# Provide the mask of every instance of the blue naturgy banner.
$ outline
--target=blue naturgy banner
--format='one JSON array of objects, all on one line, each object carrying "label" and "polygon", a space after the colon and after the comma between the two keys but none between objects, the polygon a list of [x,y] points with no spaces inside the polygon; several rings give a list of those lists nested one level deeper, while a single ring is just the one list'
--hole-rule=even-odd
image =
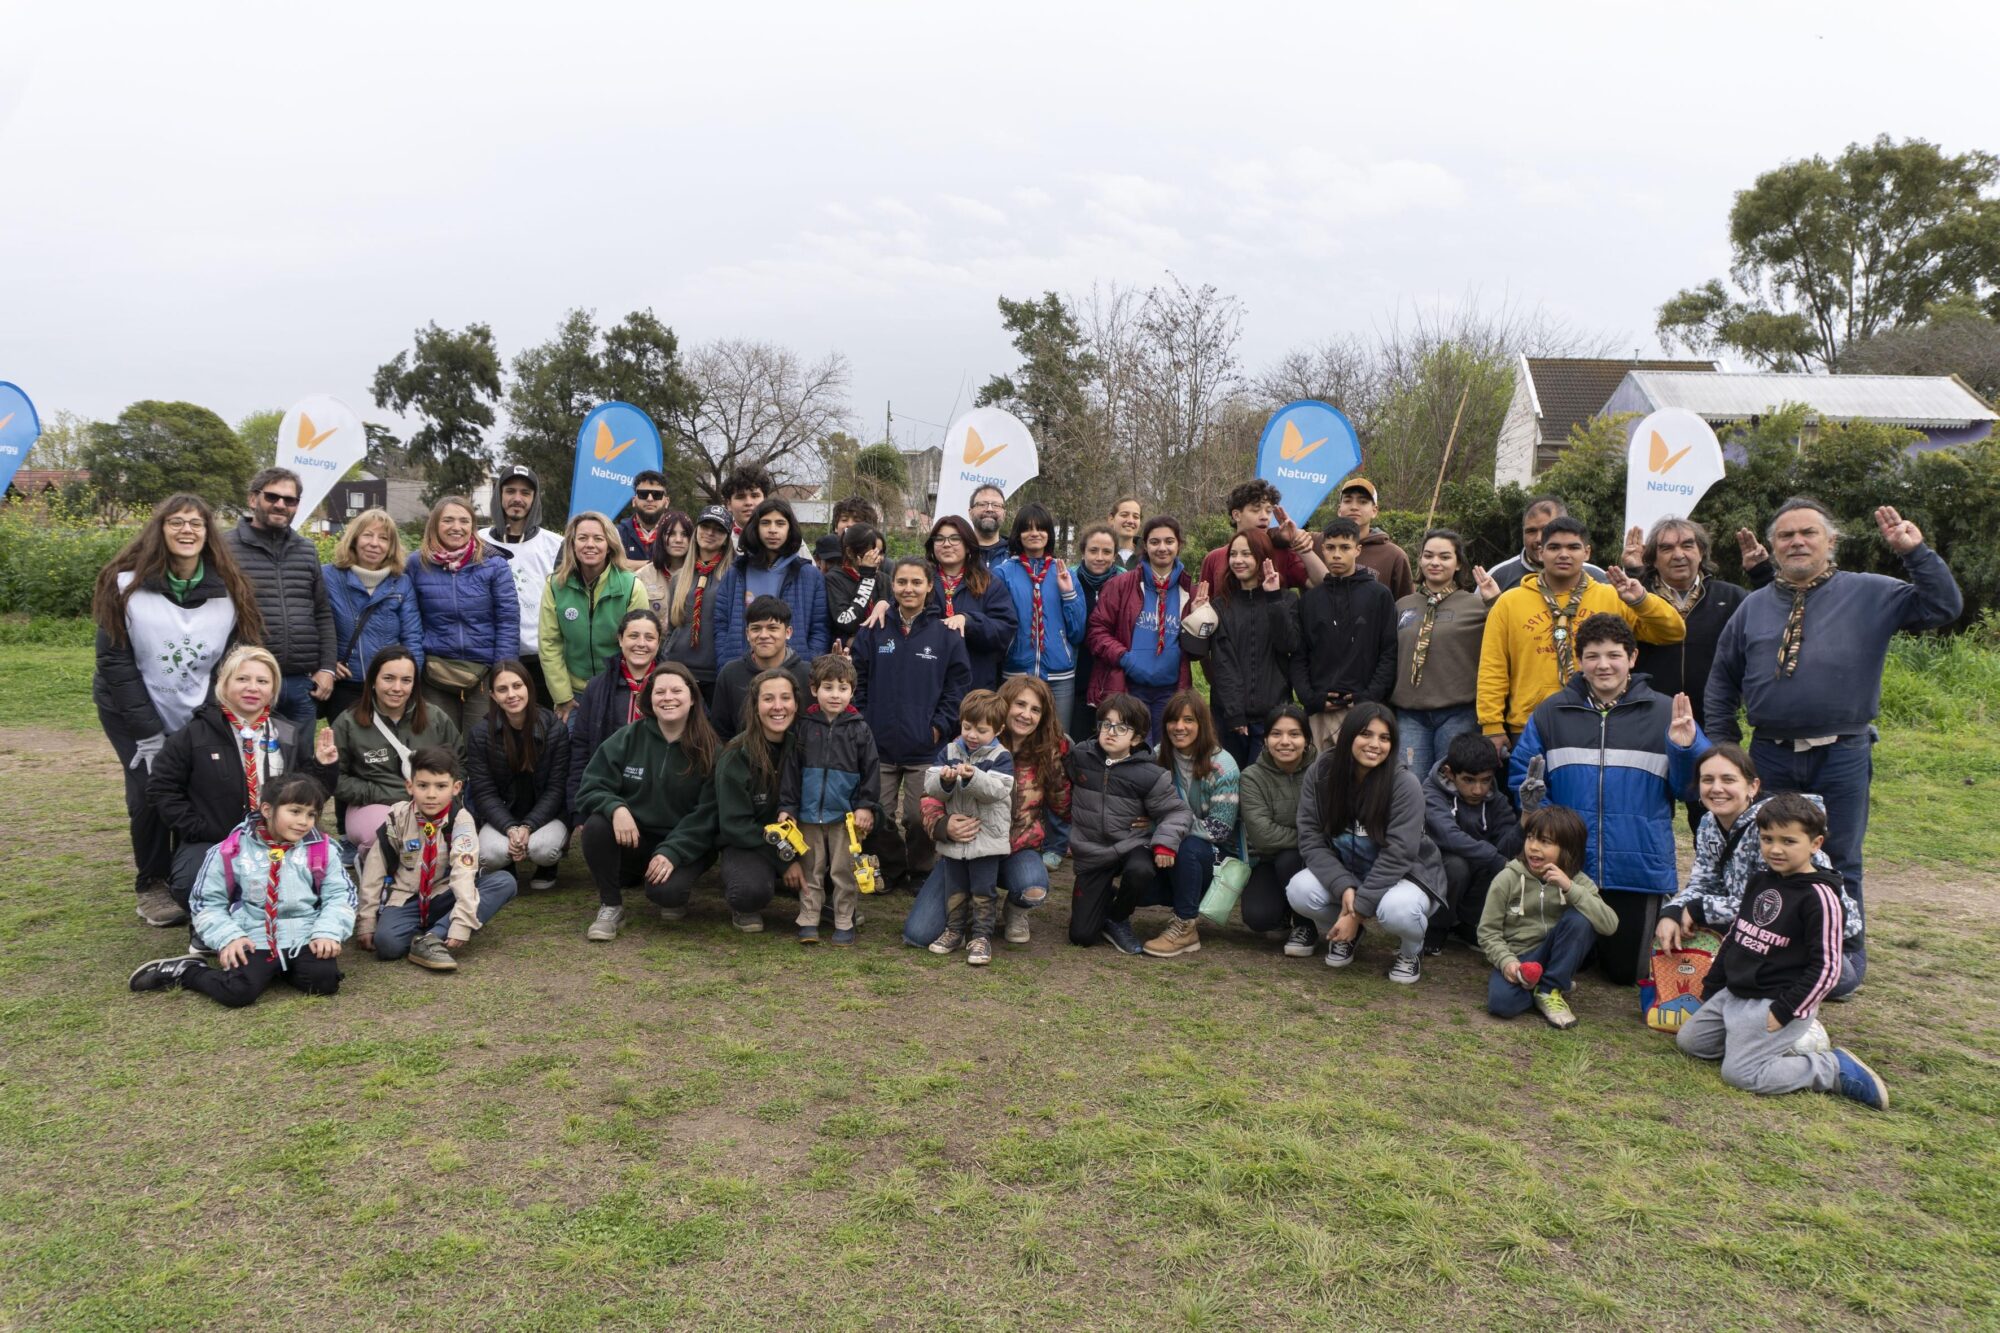
[{"label": "blue naturgy banner", "polygon": [[614,518],[630,501],[633,479],[640,472],[663,468],[663,442],[657,427],[641,409],[623,402],[607,402],[590,411],[579,430],[570,499],[570,515],[594,511]]},{"label": "blue naturgy banner", "polygon": [[1338,410],[1318,400],[1298,400],[1284,406],[1269,419],[1259,440],[1257,476],[1276,485],[1288,516],[1304,526],[1337,482],[1356,470],[1361,462],[1358,436],[1348,419]]},{"label": "blue naturgy banner", "polygon": [[25,392],[12,383],[0,382],[0,493],[4,491],[26,459],[41,432],[38,416],[32,403]]}]

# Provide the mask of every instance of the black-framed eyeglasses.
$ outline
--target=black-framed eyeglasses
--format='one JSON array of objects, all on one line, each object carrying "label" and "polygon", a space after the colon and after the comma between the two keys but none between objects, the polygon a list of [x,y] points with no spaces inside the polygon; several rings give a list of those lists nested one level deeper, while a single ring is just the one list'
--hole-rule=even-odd
[{"label": "black-framed eyeglasses", "polygon": [[1134,734],[1135,728],[1131,725],[1120,721],[1100,720],[1097,725],[1099,731],[1114,735]]},{"label": "black-framed eyeglasses", "polygon": [[207,528],[205,521],[199,517],[177,517],[164,520],[162,527],[168,531],[203,531]]},{"label": "black-framed eyeglasses", "polygon": [[949,545],[963,545],[963,537],[953,534],[941,534],[933,538],[933,546],[938,547]]},{"label": "black-framed eyeglasses", "polygon": [[268,505],[287,507],[296,507],[300,501],[300,496],[267,490],[263,490],[260,494],[263,501]]},{"label": "black-framed eyeglasses", "polygon": [[635,498],[646,500],[662,500],[667,498],[667,491],[655,489],[640,489],[634,491]]}]

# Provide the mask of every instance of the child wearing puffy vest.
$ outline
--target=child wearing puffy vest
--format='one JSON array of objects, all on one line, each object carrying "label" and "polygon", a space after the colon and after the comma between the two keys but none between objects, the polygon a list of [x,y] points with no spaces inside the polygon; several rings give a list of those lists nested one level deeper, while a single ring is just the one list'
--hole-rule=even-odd
[{"label": "child wearing puffy vest", "polygon": [[250,1005],[281,977],[306,994],[333,995],[342,979],[336,961],[356,922],[356,887],[316,823],[327,796],[322,785],[310,776],[295,774],[274,779],[261,791],[257,809],[209,852],[190,898],[194,936],[218,957],[213,966],[195,954],[149,961],[133,972],[129,985],[134,992],[180,988],[197,991],[230,1008]]}]

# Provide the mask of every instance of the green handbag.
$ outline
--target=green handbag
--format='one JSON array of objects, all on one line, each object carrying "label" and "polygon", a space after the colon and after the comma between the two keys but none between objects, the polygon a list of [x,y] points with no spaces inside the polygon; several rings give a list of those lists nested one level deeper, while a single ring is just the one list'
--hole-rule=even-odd
[{"label": "green handbag", "polygon": [[1200,904],[1199,914],[1217,928],[1225,926],[1235,909],[1251,875],[1251,867],[1243,861],[1229,856],[1216,864],[1212,880]]}]

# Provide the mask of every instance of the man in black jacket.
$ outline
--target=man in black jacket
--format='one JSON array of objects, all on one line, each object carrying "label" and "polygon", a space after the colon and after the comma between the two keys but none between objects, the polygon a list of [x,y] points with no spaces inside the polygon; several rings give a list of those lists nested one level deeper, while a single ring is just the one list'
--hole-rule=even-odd
[{"label": "man in black jacket", "polygon": [[1318,551],[1328,573],[1323,581],[1302,594],[1299,601],[1300,647],[1289,662],[1293,688],[1308,715],[1314,742],[1321,752],[1331,746],[1348,709],[1360,701],[1385,701],[1393,685],[1397,658],[1397,616],[1394,598],[1373,572],[1358,565],[1360,531],[1352,519],[1336,518],[1325,528]]},{"label": "man in black jacket", "polygon": [[266,628],[266,645],[277,659],[283,677],[280,694],[271,709],[310,736],[317,718],[315,702],[331,697],[338,651],[335,626],[316,546],[292,529],[302,491],[301,479],[291,470],[273,467],[258,472],[250,481],[244,518],[225,536],[237,561],[253,585]]}]

